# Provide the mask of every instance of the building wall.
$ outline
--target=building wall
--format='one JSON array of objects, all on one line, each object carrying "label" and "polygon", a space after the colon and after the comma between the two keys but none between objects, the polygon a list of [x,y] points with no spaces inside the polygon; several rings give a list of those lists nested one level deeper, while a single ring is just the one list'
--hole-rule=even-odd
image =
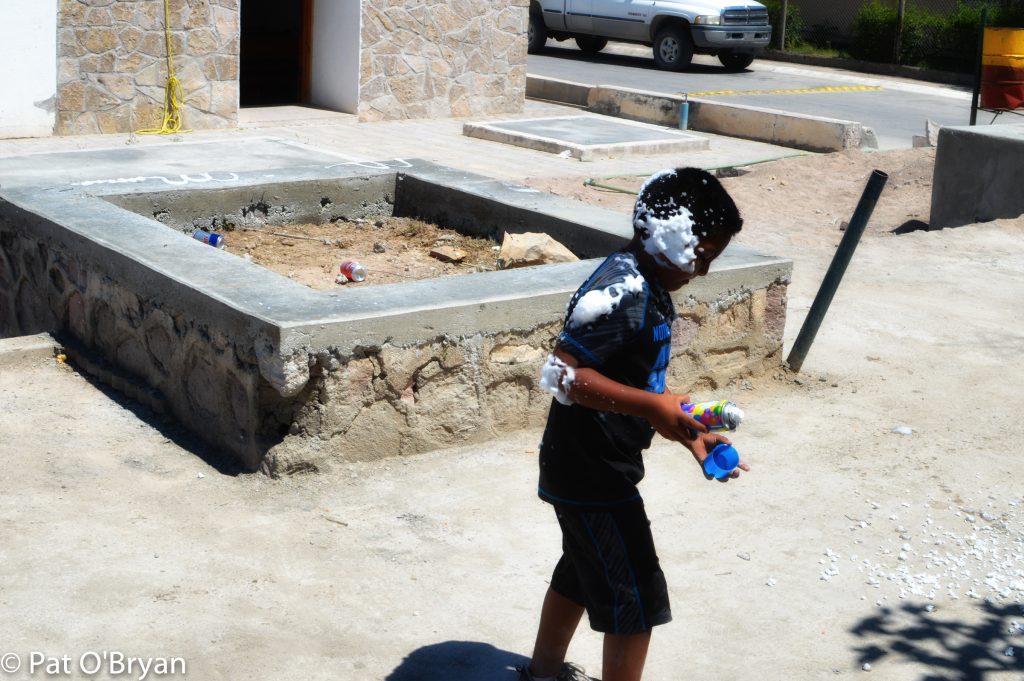
[{"label": "building wall", "polygon": [[56,3],[34,0],[5,0],[0,9],[0,64],[4,64],[0,71],[0,138],[39,136],[52,134],[55,119],[56,39],[53,29],[56,19]]},{"label": "building wall", "polygon": [[358,118],[368,120],[482,115],[521,111],[525,100],[528,0],[363,0],[362,41]]},{"label": "building wall", "polygon": [[[361,29],[352,27],[362,46],[332,57],[350,61],[352,77],[337,75],[346,69],[314,69],[313,94],[334,108],[356,110],[361,120],[373,120],[480,115],[521,112],[525,100],[528,0],[362,0]],[[168,70],[163,0],[60,0],[57,18],[56,134],[120,133],[161,126]],[[239,16],[241,0],[170,0],[170,25],[175,74],[184,90],[183,127],[194,129],[226,128],[237,125],[239,90]],[[314,26],[314,48],[319,41]],[[331,14],[345,17],[354,13]]]},{"label": "building wall", "polygon": [[[56,134],[120,133],[161,126],[168,69],[163,0],[60,0],[57,23],[58,43]],[[199,129],[232,127],[237,124],[239,57],[239,0],[169,0],[169,17],[175,74],[181,84],[184,97],[183,128]]]},{"label": "building wall", "polygon": [[334,0],[315,0],[313,15],[312,38],[312,72],[310,97],[312,105],[348,113],[356,113],[358,109],[361,7],[355,2],[338,2]]}]

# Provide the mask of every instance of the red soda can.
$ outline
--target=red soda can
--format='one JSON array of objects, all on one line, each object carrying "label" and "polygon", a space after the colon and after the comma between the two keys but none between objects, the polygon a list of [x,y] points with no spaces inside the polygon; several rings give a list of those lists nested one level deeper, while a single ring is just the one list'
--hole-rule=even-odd
[{"label": "red soda can", "polygon": [[367,268],[355,261],[347,260],[341,263],[340,268],[340,272],[348,281],[361,282],[365,280],[367,276]]}]

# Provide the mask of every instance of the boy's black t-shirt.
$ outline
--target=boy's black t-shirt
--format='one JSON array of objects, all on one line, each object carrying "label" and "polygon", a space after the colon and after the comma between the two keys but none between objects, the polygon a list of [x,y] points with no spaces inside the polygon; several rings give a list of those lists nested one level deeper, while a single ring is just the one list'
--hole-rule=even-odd
[{"label": "boy's black t-shirt", "polygon": [[[676,313],[669,292],[643,277],[634,254],[622,250],[608,257],[572,297],[567,308],[565,324],[555,346],[576,358],[580,367],[593,368],[609,378],[629,386],[660,393],[665,391],[665,374],[671,351],[671,329]],[[650,446],[655,431],[644,418],[594,410],[575,404],[567,406],[553,399],[540,449],[540,477],[538,491],[541,499],[554,503],[601,507],[639,500],[636,484],[644,477],[643,450]]]}]

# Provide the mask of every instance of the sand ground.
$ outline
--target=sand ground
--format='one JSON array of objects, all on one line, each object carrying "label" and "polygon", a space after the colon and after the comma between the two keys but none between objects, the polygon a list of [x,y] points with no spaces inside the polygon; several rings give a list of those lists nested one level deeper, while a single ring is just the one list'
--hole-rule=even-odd
[{"label": "sand ground", "polygon": [[[871,168],[887,169],[893,176],[800,374],[777,371],[696,398],[733,398],[749,416],[733,439],[753,471],[727,484],[706,482],[682,447],[658,440],[650,452],[644,491],[671,592],[675,621],[655,631],[645,679],[776,680],[861,677],[891,680],[1024,679],[1024,489],[1020,484],[1024,369],[1024,219],[896,236],[888,231],[913,218],[927,220],[932,151],[792,159],[726,182],[747,218],[741,242],[795,260],[786,333],[788,351]],[[76,660],[91,650],[146,658],[184,658],[191,679],[504,680],[531,649],[539,605],[560,546],[554,514],[534,496],[537,431],[488,444],[372,463],[339,464],[319,474],[279,479],[231,474],[185,433],[51,360],[0,370],[0,613],[0,654],[17,653],[25,667],[3,678],[34,678],[25,674],[32,650]],[[550,190],[628,211],[628,195],[582,187],[582,177],[545,180]],[[600,677],[600,637],[583,625],[569,655]]]}]

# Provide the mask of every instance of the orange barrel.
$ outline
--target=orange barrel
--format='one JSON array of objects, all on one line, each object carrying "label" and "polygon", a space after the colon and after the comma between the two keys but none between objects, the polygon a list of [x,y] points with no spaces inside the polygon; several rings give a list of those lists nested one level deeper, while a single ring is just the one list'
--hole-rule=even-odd
[{"label": "orange barrel", "polygon": [[982,68],[980,92],[980,108],[992,110],[1011,110],[1024,107],[1024,29],[1008,28],[985,28],[984,33]]}]

